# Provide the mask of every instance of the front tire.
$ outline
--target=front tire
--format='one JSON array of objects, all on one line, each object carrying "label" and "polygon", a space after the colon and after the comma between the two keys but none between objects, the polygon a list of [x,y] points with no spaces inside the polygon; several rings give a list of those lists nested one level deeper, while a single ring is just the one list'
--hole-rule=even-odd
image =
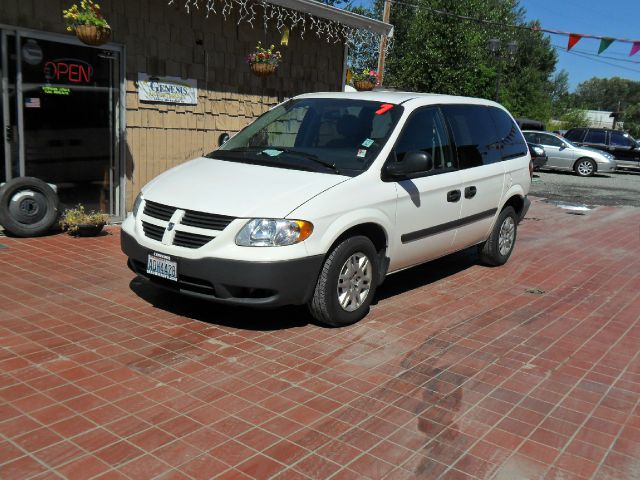
[{"label": "front tire", "polygon": [[379,267],[377,254],[374,246],[368,238],[363,236],[355,236],[346,239],[336,246],[329,254],[325,261],[316,285],[313,296],[308,305],[311,315],[319,322],[325,325],[336,327],[350,325],[362,319],[367,314],[376,289]]},{"label": "front tire", "polygon": [[487,241],[480,245],[478,249],[481,262],[490,266],[498,266],[506,263],[512,252],[515,244],[517,233],[517,224],[518,218],[513,207],[508,206],[502,210],[497,220]]},{"label": "front tire", "polygon": [[586,177],[593,176],[596,171],[596,165],[594,161],[588,158],[583,158],[578,160],[574,166],[574,170],[577,175],[582,177]]}]

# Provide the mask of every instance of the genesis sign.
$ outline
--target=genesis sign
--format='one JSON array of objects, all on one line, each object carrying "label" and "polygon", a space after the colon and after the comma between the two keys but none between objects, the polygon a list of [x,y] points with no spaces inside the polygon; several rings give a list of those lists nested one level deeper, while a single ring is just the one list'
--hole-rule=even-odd
[{"label": "genesis sign", "polygon": [[197,89],[197,80],[193,79],[184,79],[177,77],[164,77],[150,76],[144,73],[138,73],[138,89],[140,101],[185,104],[196,105],[198,96]]}]

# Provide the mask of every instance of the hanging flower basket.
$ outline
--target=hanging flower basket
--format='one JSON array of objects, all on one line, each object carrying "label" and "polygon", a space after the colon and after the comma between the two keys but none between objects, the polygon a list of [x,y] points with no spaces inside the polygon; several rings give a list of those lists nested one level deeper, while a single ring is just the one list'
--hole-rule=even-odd
[{"label": "hanging flower basket", "polygon": [[359,81],[354,81],[354,88],[359,91],[370,91],[374,88],[375,84],[367,80],[357,80]]},{"label": "hanging flower basket", "polygon": [[108,42],[111,37],[111,29],[109,28],[98,27],[94,25],[80,25],[75,28],[75,31],[77,38],[87,45],[96,46],[102,45]]},{"label": "hanging flower basket", "polygon": [[247,57],[247,61],[253,74],[260,77],[266,77],[273,74],[282,59],[282,55],[279,51],[275,51],[275,46],[273,45],[266,49],[262,47],[261,42],[258,41],[255,52],[250,53]]},{"label": "hanging flower basket", "polygon": [[276,66],[271,64],[265,63],[254,63],[250,64],[250,68],[253,74],[260,77],[267,77],[276,72]]},{"label": "hanging flower basket", "polygon": [[111,28],[102,14],[100,10],[100,5],[90,0],[81,0],[79,7],[76,3],[69,10],[63,10],[63,18],[66,24],[67,31],[76,33],[77,38],[87,45],[96,46],[102,45],[108,42],[111,37]]},{"label": "hanging flower basket", "polygon": [[356,90],[361,91],[369,91],[373,89],[376,85],[378,81],[378,75],[376,71],[367,69],[364,69],[361,73],[357,73],[353,74],[352,79],[353,85]]}]

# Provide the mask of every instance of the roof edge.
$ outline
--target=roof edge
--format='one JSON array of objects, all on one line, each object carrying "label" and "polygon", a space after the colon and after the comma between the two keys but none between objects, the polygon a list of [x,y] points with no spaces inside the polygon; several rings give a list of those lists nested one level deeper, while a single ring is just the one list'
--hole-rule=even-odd
[{"label": "roof edge", "polygon": [[323,4],[317,1],[311,0],[265,0],[269,3],[290,9],[310,14],[317,17],[347,25],[367,30],[373,33],[390,37],[393,35],[393,25],[358,14]]}]

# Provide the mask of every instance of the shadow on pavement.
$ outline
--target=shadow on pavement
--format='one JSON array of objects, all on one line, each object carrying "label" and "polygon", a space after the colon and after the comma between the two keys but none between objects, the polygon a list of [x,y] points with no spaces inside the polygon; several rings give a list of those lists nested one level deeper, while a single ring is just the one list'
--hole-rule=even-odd
[{"label": "shadow on pavement", "polygon": [[384,282],[377,290],[374,300],[374,304],[380,301],[430,284],[441,280],[445,278],[458,273],[478,264],[478,257],[476,247],[472,247],[467,249],[418,266],[413,267],[391,275],[386,278]]},{"label": "shadow on pavement", "polygon": [[129,284],[131,290],[139,297],[155,307],[177,315],[196,320],[244,330],[265,331],[279,330],[307,325],[313,320],[305,307],[301,306],[290,306],[272,309],[262,309],[233,306],[228,306],[180,294],[154,285],[148,280],[136,277]]},{"label": "shadow on pavement", "polygon": [[[548,169],[541,169],[540,172],[562,176],[567,176],[579,178],[589,178],[587,177],[581,177],[572,171],[568,171]],[[597,178],[611,178],[611,174],[596,173],[591,176]],[[616,173],[621,173],[620,171],[616,171]],[[533,176],[536,177],[536,175]]]},{"label": "shadow on pavement", "polygon": [[[224,305],[202,299],[191,297],[154,285],[148,280],[136,276],[129,284],[130,289],[139,297],[155,307],[180,316],[196,320],[244,330],[263,331],[279,330],[303,326],[317,323],[310,314],[305,306],[288,306],[268,309]],[[377,289],[373,304],[385,299],[393,297],[417,288],[423,287],[465,270],[477,264],[478,260],[475,247],[405,270],[387,277],[384,283]]]}]

